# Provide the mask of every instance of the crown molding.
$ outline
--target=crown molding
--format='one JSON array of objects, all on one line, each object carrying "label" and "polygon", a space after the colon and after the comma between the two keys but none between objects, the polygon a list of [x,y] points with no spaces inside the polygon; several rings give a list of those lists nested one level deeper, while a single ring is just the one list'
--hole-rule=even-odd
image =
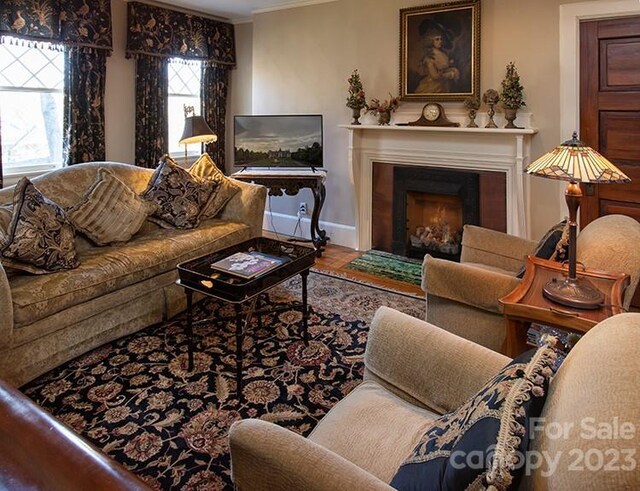
[{"label": "crown molding", "polygon": [[273,6],[269,7],[262,8],[252,11],[252,14],[258,14],[281,10],[283,10],[314,5],[318,4],[329,3],[337,1],[338,0],[289,0]]}]

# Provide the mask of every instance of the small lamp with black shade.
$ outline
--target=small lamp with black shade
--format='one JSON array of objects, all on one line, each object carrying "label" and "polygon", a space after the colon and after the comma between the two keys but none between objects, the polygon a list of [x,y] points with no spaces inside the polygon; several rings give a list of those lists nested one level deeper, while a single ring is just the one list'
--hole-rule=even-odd
[{"label": "small lamp with black shade", "polygon": [[597,309],[604,303],[604,295],[590,281],[583,277],[577,277],[576,241],[577,237],[577,215],[582,195],[580,183],[627,183],[631,180],[602,155],[579,140],[575,131],[572,138],[542,156],[528,166],[525,172],[541,177],[570,181],[564,193],[569,211],[568,268],[568,275],[561,281],[555,278],[548,282],[543,288],[543,295],[551,301],[567,306],[580,309]]},{"label": "small lamp with black shade", "polygon": [[188,162],[187,145],[193,143],[208,143],[217,141],[217,136],[206,122],[203,116],[196,116],[193,106],[184,105],[185,124],[182,136],[179,142],[180,145],[185,145],[185,167]]}]

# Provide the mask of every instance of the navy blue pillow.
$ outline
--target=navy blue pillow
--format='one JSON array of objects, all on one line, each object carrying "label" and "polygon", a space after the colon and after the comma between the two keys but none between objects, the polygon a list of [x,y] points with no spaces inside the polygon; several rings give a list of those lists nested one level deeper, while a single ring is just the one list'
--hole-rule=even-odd
[{"label": "navy blue pillow", "polygon": [[547,345],[536,350],[530,350],[511,361],[473,397],[458,409],[439,418],[423,436],[413,452],[400,467],[390,483],[395,489],[404,491],[461,490],[475,483],[479,489],[493,484],[498,490],[515,487],[522,475],[524,463],[519,459],[528,448],[530,418],[539,416],[543,408],[549,382],[557,368],[558,353]]},{"label": "navy blue pillow", "polygon": [[[539,258],[546,259],[550,259],[561,262],[567,259],[567,246],[566,241],[561,241],[563,234],[567,235],[568,232],[567,223],[566,219],[550,228],[542,238],[537,245],[533,255]],[[523,265],[515,276],[521,278],[523,277],[526,269],[526,265]]]}]

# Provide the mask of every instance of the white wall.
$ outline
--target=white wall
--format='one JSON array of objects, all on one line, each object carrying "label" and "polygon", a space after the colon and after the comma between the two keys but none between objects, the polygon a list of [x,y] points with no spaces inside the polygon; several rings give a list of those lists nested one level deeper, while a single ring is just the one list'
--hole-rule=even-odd
[{"label": "white wall", "polygon": [[[327,198],[321,219],[329,223],[352,226],[355,222],[347,160],[347,131],[336,126],[350,122],[350,110],[344,106],[347,90],[347,78],[354,68],[358,68],[368,97],[387,98],[389,93],[397,94],[399,74],[399,9],[442,2],[423,0],[341,0],[334,2],[255,15],[253,24],[252,89],[253,113],[323,113],[325,126],[325,165],[328,171]],[[571,135],[560,135],[559,64],[559,6],[577,0],[483,0],[481,10],[481,93],[490,88],[499,89],[507,62],[515,61],[525,89],[527,108],[534,115],[533,126],[540,129],[531,146],[534,159]],[[565,204],[561,196],[562,185],[548,180],[531,177],[531,209],[529,213],[533,237],[539,236],[564,213]],[[299,201],[310,200],[310,195],[301,194],[297,196],[272,199],[273,210],[281,214],[294,216]],[[413,106],[417,117],[423,103],[406,103],[403,109]],[[447,107],[460,108],[462,103],[448,103]],[[239,67],[250,61],[239,58]]]}]

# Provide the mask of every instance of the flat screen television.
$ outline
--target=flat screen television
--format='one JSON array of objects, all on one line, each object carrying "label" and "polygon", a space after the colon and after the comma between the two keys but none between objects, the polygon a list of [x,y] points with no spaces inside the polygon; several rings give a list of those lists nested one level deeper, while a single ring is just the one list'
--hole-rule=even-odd
[{"label": "flat screen television", "polygon": [[323,166],[323,126],[322,115],[236,115],[234,119],[234,166],[239,167],[288,167],[303,168],[307,167],[318,168]]}]

